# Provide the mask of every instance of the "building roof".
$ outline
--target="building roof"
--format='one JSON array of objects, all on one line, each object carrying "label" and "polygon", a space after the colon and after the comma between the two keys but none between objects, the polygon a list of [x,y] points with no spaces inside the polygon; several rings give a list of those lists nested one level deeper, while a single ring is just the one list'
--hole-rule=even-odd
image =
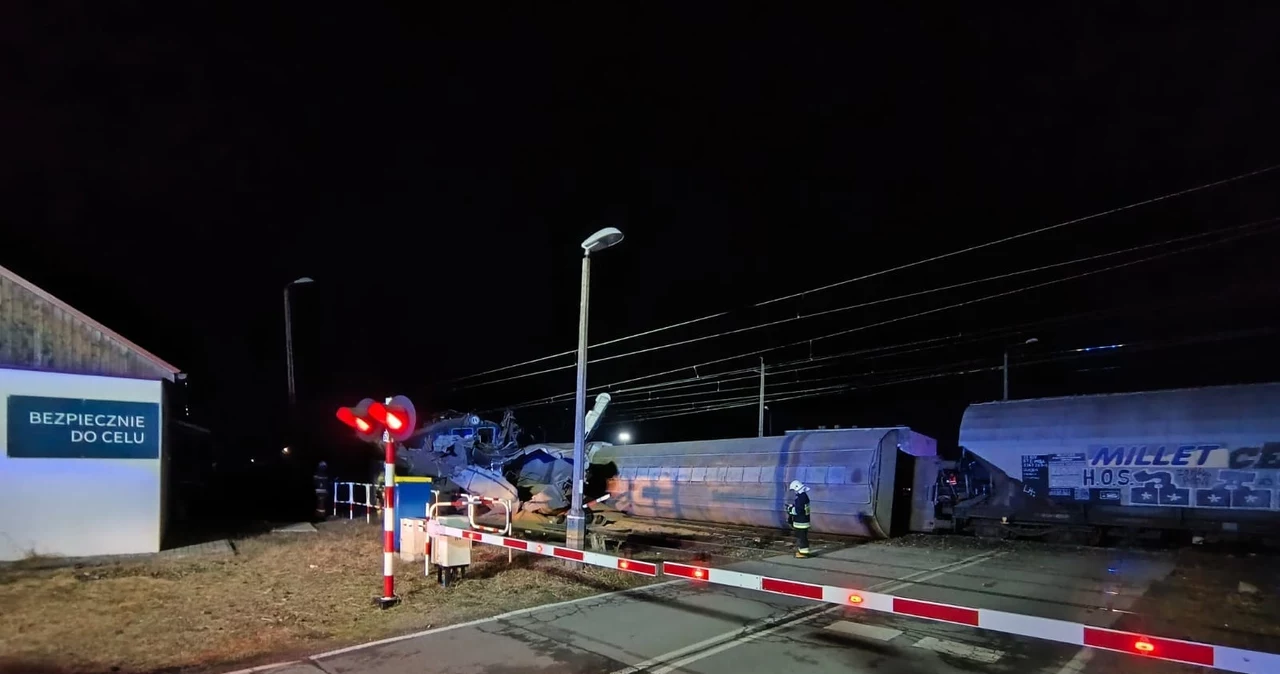
[{"label": "building roof", "polygon": [[97,321],[12,271],[0,265],[0,276],[17,285],[51,305],[55,306],[84,324],[123,346],[161,371],[167,373],[166,379],[174,380],[181,370],[134,343]]}]

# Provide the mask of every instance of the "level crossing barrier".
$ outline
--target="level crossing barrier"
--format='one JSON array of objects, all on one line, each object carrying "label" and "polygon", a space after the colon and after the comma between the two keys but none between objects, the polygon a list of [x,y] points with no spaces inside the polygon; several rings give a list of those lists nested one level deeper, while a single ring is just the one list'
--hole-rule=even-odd
[{"label": "level crossing barrier", "polygon": [[653,563],[467,529],[446,526],[431,518],[428,522],[428,534],[445,536],[652,577],[669,577],[783,595],[855,608],[961,625],[1008,634],[1119,652],[1142,657],[1171,661],[1246,674],[1280,674],[1280,655],[1096,627],[1084,624],[1001,611],[930,602],[857,589],[815,584],[718,568],[673,562]]}]

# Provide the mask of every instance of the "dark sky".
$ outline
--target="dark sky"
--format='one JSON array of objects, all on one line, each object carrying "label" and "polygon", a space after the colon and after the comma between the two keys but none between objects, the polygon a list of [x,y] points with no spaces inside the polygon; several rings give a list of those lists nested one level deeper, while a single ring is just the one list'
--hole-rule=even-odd
[{"label": "dark sky", "polygon": [[[1267,4],[1123,3],[1063,10],[957,7],[931,12],[772,13],[726,3],[691,9],[500,10],[465,15],[440,9],[403,12],[310,4],[82,3],[4,9],[0,34],[9,57],[0,109],[0,262],[190,373],[197,419],[244,452],[278,445],[285,401],[281,288],[298,275],[318,279],[295,294],[297,364],[302,414],[316,444],[341,433],[331,407],[368,395],[411,394],[424,411],[489,408],[572,390],[572,370],[457,392],[448,379],[575,347],[580,240],[601,225],[621,227],[627,240],[596,259],[591,328],[596,342],[723,310],[729,317],[620,344],[600,356],[1279,216],[1280,171],[759,309],[755,303],[1280,163],[1280,46],[1274,36],[1280,9]],[[1096,344],[1135,343],[1146,348],[1014,368],[1015,395],[1046,395],[1275,379],[1274,335],[1236,333],[1276,328],[1278,233],[1266,232],[1221,245],[814,343],[814,356],[977,332],[1085,312],[1104,313],[888,359],[845,358],[796,378],[995,366],[1006,343],[1037,337],[1014,364]],[[1165,247],[624,358],[591,368],[591,383],[615,381],[864,325],[1169,250]],[[773,430],[821,424],[913,424],[946,440],[966,403],[1000,397],[1000,373],[984,371],[776,404]],[[641,440],[747,435],[755,432],[755,410],[746,408],[629,425]],[[562,405],[521,410],[524,426],[567,441],[573,420]],[[768,354],[775,363],[809,355],[807,346]]]}]

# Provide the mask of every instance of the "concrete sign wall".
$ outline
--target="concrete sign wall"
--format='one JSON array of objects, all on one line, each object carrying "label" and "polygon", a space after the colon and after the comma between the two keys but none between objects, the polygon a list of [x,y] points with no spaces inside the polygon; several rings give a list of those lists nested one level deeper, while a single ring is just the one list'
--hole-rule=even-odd
[{"label": "concrete sign wall", "polygon": [[162,519],[162,383],[157,381],[5,369],[0,369],[0,516],[0,560],[16,560],[30,554],[74,556],[152,552],[159,551]]}]

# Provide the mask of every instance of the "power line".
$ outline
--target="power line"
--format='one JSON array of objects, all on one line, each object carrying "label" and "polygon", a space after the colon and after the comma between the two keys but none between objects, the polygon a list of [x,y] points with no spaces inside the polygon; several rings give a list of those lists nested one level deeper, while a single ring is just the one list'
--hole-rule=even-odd
[{"label": "power line", "polygon": [[[852,384],[822,387],[823,390],[783,392],[781,397],[766,397],[766,403],[776,403],[881,387],[958,375],[995,371],[999,370],[1004,366],[996,365],[941,372],[935,372],[862,386]],[[680,411],[669,411],[656,415],[624,418],[610,423],[632,423],[739,408],[758,404],[758,396],[750,399],[734,398],[724,401],[705,401],[707,406]],[[1196,336],[1179,340],[1171,340],[1150,346],[1134,345],[1122,345],[1137,350],[1148,350],[1165,346],[1174,346],[1277,334],[1280,330],[1271,328],[1227,333],[1217,333],[1207,336]],[[1057,352],[1052,357],[1020,362],[1019,366],[1035,365],[1058,362],[1096,355],[1098,351],[1087,349],[1071,349]],[[974,361],[962,361],[938,367],[943,368],[953,367]]]},{"label": "power line", "polygon": [[1016,240],[1133,209],[1260,175],[1280,168],[1280,163],[1257,170],[1141,201],[1089,215],[1013,235],[913,262],[886,269],[830,284],[811,290],[795,293],[763,302],[754,306],[761,306],[802,296],[906,269]]},{"label": "power line", "polygon": [[[1111,209],[961,249],[800,292],[775,298],[754,304],[751,308],[756,308],[887,274],[1042,233],[1080,223],[1239,181],[1270,172],[1280,167],[1276,164],[1260,169]],[[589,349],[607,346],[729,315],[729,310],[704,316],[617,338],[589,346]],[[575,349],[557,353],[452,379],[449,383],[458,382],[575,354]]]},{"label": "power line", "polygon": [[[635,339],[720,317],[726,315],[731,312],[726,311],[713,314],[618,338],[589,346],[589,349],[607,346],[628,340]],[[529,365],[560,357],[576,354],[576,349],[574,349],[513,364],[449,380],[449,383],[453,383]]]},{"label": "power line", "polygon": [[1061,278],[1022,287],[911,314],[785,344],[737,354],[647,375],[643,375],[592,387],[591,392],[693,369],[698,368],[762,354],[786,348],[807,344],[920,317],[975,304],[1090,276],[1209,247],[1268,231],[1275,228],[1265,228],[1236,236],[1170,251]]},{"label": "power line", "polygon": [[[1016,271],[898,295],[791,317],[645,348],[590,360],[588,364],[595,364],[691,344],[716,338],[772,327],[800,320],[820,317],[885,303],[997,281],[1056,268],[1093,261],[1146,249],[1153,248],[1243,229],[1275,221],[1280,218],[1270,218],[1240,225],[1232,226],[1130,247],[1122,249]],[[564,365],[472,384],[461,388],[474,388],[576,368],[575,364]]]},{"label": "power line", "polygon": [[[824,367],[820,363],[836,359],[873,354],[866,359],[879,359],[962,344],[969,344],[1028,332],[1034,329],[1058,323],[1081,320],[1096,320],[1119,314],[1125,315],[1140,311],[1148,312],[1183,306],[1192,302],[1187,298],[1177,298],[1162,302],[1120,306],[1107,309],[1078,312],[983,330],[972,333],[958,333],[886,345],[856,349],[822,356],[810,356],[768,365],[768,370],[784,374],[796,371],[789,366],[813,364],[813,368]],[[615,396],[642,394],[704,386],[757,378],[758,367],[748,367],[703,375],[695,371],[695,376],[610,391]],[[555,404],[571,400],[574,393],[546,396],[481,411],[486,412],[507,409],[518,409]],[[1217,294],[1199,295],[1200,300],[1217,298]]]}]

